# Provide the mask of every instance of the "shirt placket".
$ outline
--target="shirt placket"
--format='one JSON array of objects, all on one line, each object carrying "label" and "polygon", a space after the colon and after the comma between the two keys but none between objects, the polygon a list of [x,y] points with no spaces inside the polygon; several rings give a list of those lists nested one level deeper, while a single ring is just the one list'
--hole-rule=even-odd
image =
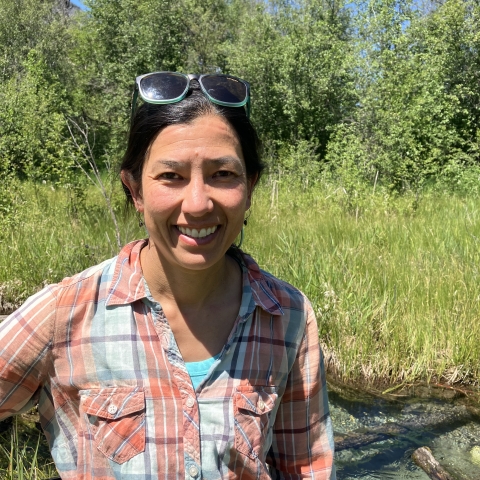
[{"label": "shirt placket", "polygon": [[179,390],[182,403],[183,421],[183,439],[185,463],[185,480],[197,480],[201,478],[201,456],[200,433],[200,421],[198,404],[196,395],[189,375],[182,357],[177,345],[172,331],[161,307],[158,302],[150,301],[154,320],[155,329],[159,337],[178,389]]},{"label": "shirt placket", "polygon": [[[201,454],[201,431],[198,399],[181,354],[177,345],[172,331],[160,304],[152,298],[146,285],[148,302],[153,316],[155,329],[159,337],[167,358],[181,396],[184,421],[183,426],[184,433],[183,437],[185,464],[185,480],[198,480],[202,479]],[[251,291],[246,270],[243,268],[243,290],[240,314],[235,323],[219,358],[215,361],[214,366],[219,365],[226,355],[229,355],[234,348],[238,340],[237,336],[241,325],[251,317],[256,307]],[[208,381],[215,367],[213,367],[201,383]]]}]

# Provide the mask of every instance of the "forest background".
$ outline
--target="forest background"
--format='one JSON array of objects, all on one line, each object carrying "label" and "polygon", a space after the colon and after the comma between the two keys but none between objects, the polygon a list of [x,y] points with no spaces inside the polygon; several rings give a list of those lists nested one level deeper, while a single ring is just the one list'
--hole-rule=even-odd
[{"label": "forest background", "polygon": [[480,196],[480,5],[479,0],[376,0],[344,2],[340,0],[260,1],[247,0],[89,0],[87,11],[72,11],[63,0],[0,0],[0,295],[0,306],[6,314],[46,283],[55,282],[117,253],[119,245],[144,234],[125,210],[116,170],[126,144],[134,79],[139,74],[161,70],[229,73],[248,80],[252,86],[252,119],[262,138],[268,171],[257,191],[245,245],[261,265],[304,290],[314,305],[329,373],[342,379],[399,385],[422,381],[478,385],[480,376],[480,284],[479,280]]}]

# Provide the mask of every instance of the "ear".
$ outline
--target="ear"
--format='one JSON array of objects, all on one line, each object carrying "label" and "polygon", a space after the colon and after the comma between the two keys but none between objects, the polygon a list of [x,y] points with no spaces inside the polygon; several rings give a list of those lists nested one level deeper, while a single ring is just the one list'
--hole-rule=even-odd
[{"label": "ear", "polygon": [[251,199],[253,191],[258,179],[258,174],[255,174],[255,176],[249,179],[248,180],[248,191],[246,208],[247,210],[250,208],[251,204]]},{"label": "ear", "polygon": [[121,180],[123,184],[127,187],[130,193],[134,203],[135,209],[143,214],[143,199],[141,189],[141,184],[135,180],[130,172],[126,170],[122,170],[120,176],[121,174]]}]

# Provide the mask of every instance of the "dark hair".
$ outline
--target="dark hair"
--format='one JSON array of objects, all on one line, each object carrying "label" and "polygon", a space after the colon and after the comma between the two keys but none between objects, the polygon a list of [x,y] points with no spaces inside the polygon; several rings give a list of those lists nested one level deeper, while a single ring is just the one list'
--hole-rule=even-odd
[{"label": "dark hair", "polygon": [[[133,119],[129,134],[127,149],[121,164],[121,170],[128,171],[136,182],[140,182],[143,168],[149,148],[161,130],[170,125],[181,124],[187,124],[204,115],[217,115],[226,120],[236,133],[240,142],[245,163],[248,178],[260,177],[264,167],[260,157],[260,143],[257,133],[247,116],[244,107],[225,107],[214,104],[205,97],[196,81],[191,81],[189,91],[184,99],[178,103],[159,105],[145,103],[138,108]],[[124,189],[128,202],[132,202],[131,194],[127,187],[123,184]]]}]

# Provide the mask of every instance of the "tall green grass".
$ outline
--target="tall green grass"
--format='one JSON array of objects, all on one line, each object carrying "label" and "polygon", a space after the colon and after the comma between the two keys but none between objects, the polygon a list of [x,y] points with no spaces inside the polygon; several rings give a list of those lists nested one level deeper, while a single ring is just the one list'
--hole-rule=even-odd
[{"label": "tall green grass", "polygon": [[[17,305],[34,292],[46,284],[53,283],[113,256],[118,252],[115,236],[115,230],[101,194],[93,187],[86,187],[86,194],[80,196],[67,187],[57,188],[47,185],[36,185],[29,183],[18,184],[20,203],[10,217],[0,218],[0,299],[4,309]],[[114,193],[114,209],[121,222],[121,235],[124,242],[146,234],[138,229],[138,221],[125,214],[124,202],[119,187]]]},{"label": "tall green grass", "polygon": [[58,476],[44,437],[40,432],[31,426],[24,424],[19,417],[14,417],[12,428],[0,436],[0,478],[4,480],[42,480],[52,478]]},{"label": "tall green grass", "polygon": [[[460,382],[478,385],[480,377],[480,199],[437,193],[398,197],[387,194],[379,189],[356,196],[339,187],[323,184],[303,189],[287,183],[265,183],[256,189],[244,245],[245,250],[253,255],[262,267],[302,289],[312,301],[318,318],[319,330],[329,370],[344,379],[394,383],[422,380]],[[66,189],[53,190],[48,185],[22,184],[23,203],[10,223],[0,231],[0,292],[3,304],[17,304],[45,283],[57,281],[117,253],[112,223],[101,196],[92,188],[78,203]],[[118,217],[123,242],[144,236],[134,217],[124,214],[123,199],[118,189],[114,196],[114,207]]]},{"label": "tall green grass", "polygon": [[266,269],[302,289],[311,300],[317,313],[320,334],[330,371],[345,379],[363,379],[373,382],[406,382],[419,380],[461,382],[478,385],[480,370],[480,199],[434,194],[417,197],[395,197],[379,192],[351,200],[343,189],[330,186],[317,187],[305,193],[283,184],[277,194],[271,185],[271,191],[257,191],[246,239],[246,247]]}]

